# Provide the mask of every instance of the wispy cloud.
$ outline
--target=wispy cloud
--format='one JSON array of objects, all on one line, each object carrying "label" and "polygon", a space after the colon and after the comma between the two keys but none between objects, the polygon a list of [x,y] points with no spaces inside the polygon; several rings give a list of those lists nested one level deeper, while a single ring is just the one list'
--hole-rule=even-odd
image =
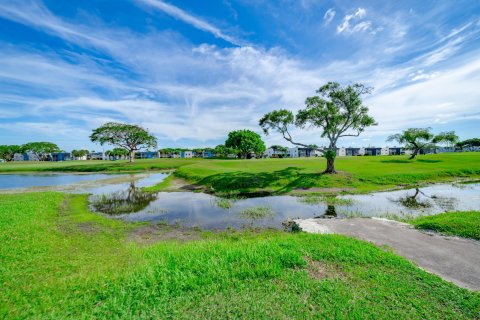
[{"label": "wispy cloud", "polygon": [[185,11],[176,6],[172,5],[160,0],[136,0],[140,3],[145,4],[161,11],[196,28],[203,31],[210,33],[216,37],[224,40],[232,44],[240,46],[245,44],[245,42],[238,39],[225,33],[220,29],[212,24]]},{"label": "wispy cloud", "polygon": [[333,8],[329,8],[325,13],[323,17],[325,25],[328,25],[334,18],[336,14],[336,12]]},{"label": "wispy cloud", "polygon": [[342,23],[337,26],[337,33],[341,34],[342,33],[351,34],[371,29],[372,25],[372,21],[361,21],[366,15],[366,9],[362,8],[357,8],[355,12],[352,14],[345,15],[342,21]]}]

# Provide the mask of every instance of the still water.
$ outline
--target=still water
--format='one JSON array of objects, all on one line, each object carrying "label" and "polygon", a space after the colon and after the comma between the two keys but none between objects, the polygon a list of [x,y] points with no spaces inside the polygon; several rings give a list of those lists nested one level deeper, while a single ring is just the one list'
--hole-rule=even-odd
[{"label": "still water", "polygon": [[197,226],[204,229],[224,229],[228,227],[240,228],[247,226],[282,228],[282,222],[288,219],[323,217],[375,216],[379,217],[428,215],[449,211],[480,210],[480,181],[467,184],[437,184],[415,189],[371,193],[364,195],[347,195],[330,198],[316,196],[300,197],[286,195],[238,199],[222,199],[208,194],[189,192],[165,192],[151,193],[142,191],[142,187],[154,185],[162,181],[170,173],[143,173],[139,174],[16,174],[0,175],[0,189],[39,187],[49,187],[66,192],[90,193],[90,206],[92,210],[108,217],[130,221],[149,221],[183,225],[189,227]]}]

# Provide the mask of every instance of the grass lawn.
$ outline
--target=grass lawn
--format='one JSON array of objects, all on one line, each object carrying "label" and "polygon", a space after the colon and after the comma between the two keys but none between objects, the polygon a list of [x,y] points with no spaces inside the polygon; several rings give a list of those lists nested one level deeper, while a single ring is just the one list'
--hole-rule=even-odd
[{"label": "grass lawn", "polygon": [[419,269],[406,260],[365,242],[333,235],[291,234],[269,231],[259,233],[249,232],[200,233],[198,240],[181,242],[171,240],[148,244],[132,240],[131,234],[146,226],[107,219],[87,211],[86,196],[55,193],[25,193],[12,195],[0,195],[0,318],[75,318],[160,318],[262,318],[451,319],[478,319],[480,308],[480,295],[457,287]]},{"label": "grass lawn", "polygon": [[[204,187],[207,191],[219,194],[259,192],[278,194],[307,189],[320,193],[363,192],[415,185],[419,183],[444,181],[458,177],[480,177],[480,152],[475,153],[450,153],[420,156],[414,160],[407,160],[407,156],[383,156],[337,157],[336,161],[337,175],[325,175],[320,173],[325,169],[325,158],[230,160],[182,159],[165,159],[139,160],[132,164],[122,161],[109,162],[103,161],[76,161],[57,163],[0,163],[0,172],[43,171],[90,172],[104,171],[108,172],[176,169],[175,176]],[[151,190],[165,188],[165,184]]]},{"label": "grass lawn", "polygon": [[480,212],[476,211],[471,211],[469,212],[451,212],[430,216],[423,216],[407,221],[412,224],[417,228],[436,231],[445,234],[480,240]]}]

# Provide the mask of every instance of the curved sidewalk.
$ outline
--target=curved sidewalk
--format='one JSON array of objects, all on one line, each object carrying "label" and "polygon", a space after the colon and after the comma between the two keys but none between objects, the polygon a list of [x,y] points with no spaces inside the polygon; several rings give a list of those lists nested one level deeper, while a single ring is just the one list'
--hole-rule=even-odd
[{"label": "curved sidewalk", "polygon": [[393,248],[396,253],[412,261],[422,268],[462,287],[474,290],[480,290],[480,241],[471,240],[454,237],[447,237],[420,231],[407,224],[384,219],[353,218],[355,219],[309,219],[296,221],[303,231],[313,233],[336,233],[354,237],[371,242],[379,246],[386,245]]}]

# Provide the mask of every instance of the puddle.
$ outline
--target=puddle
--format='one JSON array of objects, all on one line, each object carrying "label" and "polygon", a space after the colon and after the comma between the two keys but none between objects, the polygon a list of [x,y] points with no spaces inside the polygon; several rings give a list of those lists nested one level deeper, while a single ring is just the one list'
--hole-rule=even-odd
[{"label": "puddle", "polygon": [[447,211],[462,210],[480,210],[480,183],[459,187],[449,184],[435,185],[418,189],[403,190],[387,192],[379,192],[366,195],[347,195],[334,198],[308,198],[292,196],[279,196],[259,197],[233,200],[220,198],[208,194],[187,192],[161,192],[154,194],[146,193],[133,184],[122,192],[115,192],[108,195],[95,195],[91,196],[92,206],[96,210],[126,221],[148,221],[182,225],[188,227],[199,227],[203,229],[224,229],[228,227],[239,228],[246,227],[275,228],[279,229],[283,228],[282,223],[288,219],[325,218],[343,218],[352,216],[379,217],[388,217],[394,215],[401,217],[434,214]]},{"label": "puddle", "polygon": [[90,193],[90,209],[106,216],[127,221],[148,221],[165,223],[171,225],[177,224],[187,227],[199,227],[203,229],[216,229],[252,227],[283,229],[282,223],[290,219],[321,218],[340,218],[353,216],[376,217],[402,217],[435,214],[448,211],[480,210],[480,182],[467,183],[440,184],[414,189],[372,193],[364,195],[347,195],[332,197],[314,195],[306,197],[289,196],[272,196],[238,199],[225,199],[202,193],[188,192],[165,192],[151,193],[142,191],[142,187],[150,186],[161,182],[170,173],[141,173],[139,174],[16,174],[0,175],[0,188],[25,187],[29,186],[36,190],[55,190],[78,193]]}]

